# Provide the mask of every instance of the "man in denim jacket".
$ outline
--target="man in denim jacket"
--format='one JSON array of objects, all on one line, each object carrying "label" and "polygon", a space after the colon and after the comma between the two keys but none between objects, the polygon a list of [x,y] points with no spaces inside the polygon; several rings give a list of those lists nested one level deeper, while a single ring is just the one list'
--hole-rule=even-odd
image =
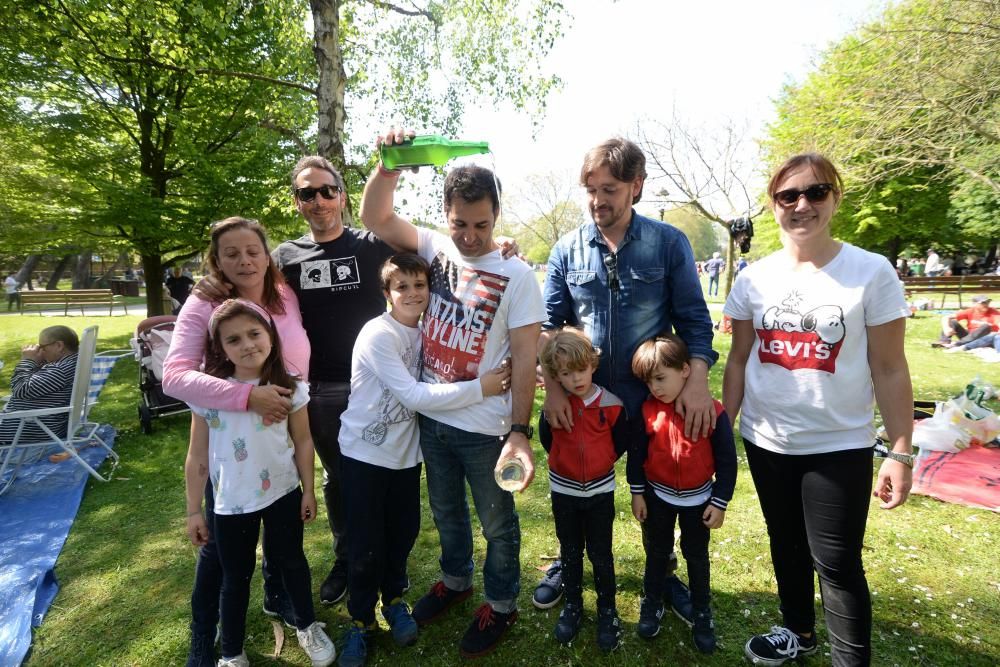
[{"label": "man in denim jacket", "polygon": [[[630,417],[637,415],[649,389],[631,373],[632,354],[642,342],[662,332],[673,331],[685,341],[691,353],[691,375],[676,403],[685,418],[685,433],[690,437],[706,436],[714,425],[715,414],[707,380],[709,368],[719,356],[712,348],[713,326],[697,275],[690,241],[677,228],[639,215],[631,207],[640,200],[646,174],[644,153],[633,142],[615,137],[591,149],[585,157],[580,176],[593,222],[586,223],[559,239],[549,258],[544,294],[547,315],[539,345],[544,345],[548,333],[566,325],[580,326],[601,351],[601,361],[593,380],[621,398]],[[566,397],[555,378],[546,377],[545,418],[556,428],[573,424]],[[558,561],[535,591],[534,603],[543,608],[552,607],[562,594]],[[690,600],[685,586],[673,576],[668,586],[673,610],[684,620],[690,623]]]}]

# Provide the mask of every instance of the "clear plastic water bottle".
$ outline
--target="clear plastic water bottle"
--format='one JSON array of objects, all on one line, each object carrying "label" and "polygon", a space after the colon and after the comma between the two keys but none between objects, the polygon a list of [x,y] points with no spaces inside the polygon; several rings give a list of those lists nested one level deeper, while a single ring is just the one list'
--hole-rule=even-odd
[{"label": "clear plastic water bottle", "polygon": [[451,140],[439,135],[417,135],[401,144],[382,144],[380,148],[380,160],[387,170],[421,166],[431,166],[442,167],[453,158],[478,154],[490,153],[489,144],[485,142],[478,142]]},{"label": "clear plastic water bottle", "polygon": [[502,490],[511,492],[519,489],[526,475],[526,471],[524,466],[518,458],[507,458],[499,468],[495,470],[495,480]]}]

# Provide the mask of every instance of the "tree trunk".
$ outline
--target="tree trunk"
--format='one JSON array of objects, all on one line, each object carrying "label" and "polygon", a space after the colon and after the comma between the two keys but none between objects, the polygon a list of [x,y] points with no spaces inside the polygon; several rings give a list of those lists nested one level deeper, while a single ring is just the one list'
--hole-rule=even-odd
[{"label": "tree trunk", "polygon": [[345,165],[342,139],[345,121],[344,99],[346,80],[343,64],[343,56],[339,40],[339,0],[311,0],[314,30],[314,52],[319,71],[318,94],[318,153],[330,160],[342,172]]},{"label": "tree trunk", "polygon": [[45,287],[46,290],[56,290],[58,284],[66,270],[75,256],[73,255],[64,255],[59,261],[53,270],[51,275]]},{"label": "tree trunk", "polygon": [[[329,159],[340,172],[344,174],[346,164],[343,141],[346,114],[344,101],[346,82],[341,45],[339,41],[339,16],[340,0],[310,0],[313,19],[314,41],[314,54],[317,62],[319,75],[317,92],[318,120],[317,148],[318,154]],[[353,217],[353,209],[349,195],[343,221],[348,227]]]},{"label": "tree trunk", "polygon": [[29,289],[33,289],[31,282],[31,277],[34,270],[40,259],[40,255],[34,254],[30,254],[25,260],[15,277],[19,285],[27,285]]},{"label": "tree trunk", "polygon": [[734,239],[729,235],[727,246],[727,253],[725,271],[724,292],[723,296],[725,300],[728,298],[734,280],[735,254],[736,249]]},{"label": "tree trunk", "polygon": [[92,249],[87,249],[78,255],[72,277],[72,289],[90,289],[90,265],[92,254]]},{"label": "tree trunk", "polygon": [[146,287],[147,318],[156,315],[169,314],[169,310],[164,308],[163,289],[163,267],[161,255],[142,255],[141,258]]}]

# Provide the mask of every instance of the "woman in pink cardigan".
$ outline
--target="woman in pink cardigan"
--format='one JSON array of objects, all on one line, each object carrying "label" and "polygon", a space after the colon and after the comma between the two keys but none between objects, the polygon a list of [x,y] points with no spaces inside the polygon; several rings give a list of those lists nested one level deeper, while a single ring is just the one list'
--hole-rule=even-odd
[{"label": "woman in pink cardigan", "polygon": [[[231,296],[250,300],[264,308],[271,316],[282,342],[285,364],[291,373],[307,381],[310,351],[310,343],[302,324],[298,300],[271,258],[263,228],[256,221],[232,216],[213,225],[207,267],[216,282],[231,285]],[[196,291],[185,303],[176,322],[170,349],[164,364],[163,391],[170,396],[216,410],[258,412],[268,424],[285,419],[291,406],[288,389],[271,385],[253,386],[211,376],[201,372],[210,315],[216,304],[203,299]],[[188,665],[214,665],[214,648],[222,573],[215,542],[211,539],[199,552],[192,601],[191,644]],[[267,564],[268,540],[265,532],[263,574],[265,590],[264,613],[292,622],[291,609],[279,577],[268,572]],[[213,498],[210,481],[206,486],[206,518],[211,531]]]}]

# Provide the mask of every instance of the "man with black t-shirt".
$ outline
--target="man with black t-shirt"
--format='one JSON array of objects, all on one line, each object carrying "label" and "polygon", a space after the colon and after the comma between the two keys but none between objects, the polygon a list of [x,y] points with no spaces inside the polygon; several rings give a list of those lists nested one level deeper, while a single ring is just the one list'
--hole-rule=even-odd
[{"label": "man with black t-shirt", "polygon": [[324,468],[323,490],[329,524],[334,538],[335,563],[320,589],[320,602],[333,605],[345,596],[347,584],[347,546],[345,536],[345,517],[340,496],[339,445],[340,418],[346,408],[350,387],[352,349],[358,334],[367,321],[385,312],[386,304],[378,274],[380,266],[395,251],[370,232],[344,226],[343,219],[346,197],[343,178],[328,160],[319,156],[307,156],[298,161],[291,175],[294,203],[309,225],[309,231],[298,239],[283,242],[273,252],[274,260],[298,297],[304,325],[311,344],[309,421],[315,448]]}]

